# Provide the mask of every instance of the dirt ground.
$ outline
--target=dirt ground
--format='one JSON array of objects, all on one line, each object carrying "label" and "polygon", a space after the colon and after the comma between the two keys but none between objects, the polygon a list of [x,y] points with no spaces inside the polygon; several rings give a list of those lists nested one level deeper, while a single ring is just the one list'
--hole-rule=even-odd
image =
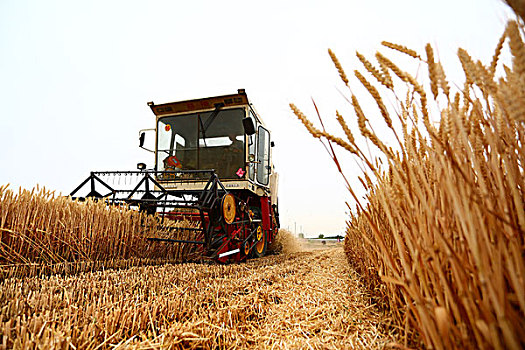
[{"label": "dirt ground", "polygon": [[121,270],[109,270],[63,277],[58,276],[5,280],[0,285],[0,348],[70,348],[74,349],[115,348],[294,348],[314,349],[381,348],[396,341],[387,328],[388,318],[371,304],[358,279],[348,266],[341,247],[327,249],[271,256],[245,263],[228,265],[186,264],[138,267]]}]

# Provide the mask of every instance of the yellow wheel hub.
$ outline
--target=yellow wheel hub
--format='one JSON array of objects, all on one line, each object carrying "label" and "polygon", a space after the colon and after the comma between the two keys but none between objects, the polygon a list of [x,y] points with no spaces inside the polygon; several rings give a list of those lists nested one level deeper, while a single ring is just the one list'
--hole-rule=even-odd
[{"label": "yellow wheel hub", "polygon": [[261,237],[262,236],[260,240],[256,243],[256,249],[258,254],[262,254],[265,248],[265,237],[262,233]]},{"label": "yellow wheel hub", "polygon": [[222,206],[223,216],[226,223],[229,224],[233,223],[234,220],[236,215],[236,209],[234,196],[231,194],[227,194],[223,197],[222,202]]},{"label": "yellow wheel hub", "polygon": [[262,236],[262,230],[261,226],[258,226],[256,234],[256,240],[259,241],[261,240]]},{"label": "yellow wheel hub", "polygon": [[247,255],[249,254],[250,250],[250,246],[249,242],[246,242],[244,245],[244,255],[248,256]]}]

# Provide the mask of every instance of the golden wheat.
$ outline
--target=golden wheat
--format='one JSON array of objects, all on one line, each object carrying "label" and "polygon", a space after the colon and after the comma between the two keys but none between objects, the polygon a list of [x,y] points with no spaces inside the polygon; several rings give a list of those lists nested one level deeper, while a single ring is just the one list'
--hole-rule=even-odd
[{"label": "golden wheat", "polygon": [[388,127],[392,129],[392,121],[386,108],[379,92],[373,85],[369,83],[366,79],[359,71],[355,70],[354,73],[355,75],[361,83],[367,90],[376,102],[377,105],[385,122],[388,126]]},{"label": "golden wheat", "polygon": [[368,72],[372,74],[376,79],[379,82],[386,87],[390,89],[393,88],[393,83],[391,78],[388,72],[388,70],[384,69],[384,66],[380,65],[381,69],[381,72],[374,67],[363,55],[356,51],[356,55]]},{"label": "golden wheat", "polygon": [[158,218],[124,207],[109,207],[102,201],[88,200],[84,202],[77,202],[65,197],[57,196],[52,192],[37,188],[31,191],[21,190],[16,194],[5,186],[1,186],[0,194],[0,276],[35,274],[42,272],[52,273],[82,271],[93,268],[126,266],[163,261],[183,261],[195,252],[195,248],[185,244],[176,245],[150,242],[146,238],[171,235],[171,238],[185,238],[188,234],[176,229],[188,223],[167,221],[162,226]]},{"label": "golden wheat", "polygon": [[434,61],[434,56],[432,47],[429,43],[425,47],[426,52],[427,56],[427,63],[430,81],[431,86],[431,90],[434,96],[434,99],[437,99],[438,93],[438,79],[439,81],[436,64]]},{"label": "golden wheat", "polygon": [[[345,241],[345,251],[351,265],[357,269],[372,290],[378,303],[389,309],[396,325],[403,330],[406,344],[418,345],[418,340],[427,347],[438,349],[461,348],[497,348],[520,349],[525,347],[525,183],[524,167],[525,161],[525,47],[517,22],[510,22],[489,65],[474,61],[467,51],[460,49],[457,55],[465,73],[465,86],[439,110],[440,121],[438,131],[431,122],[426,90],[414,77],[380,53],[376,54],[377,62],[409,85],[405,101],[399,102],[398,113],[404,140],[398,140],[398,150],[394,152],[365,126],[368,120],[355,95],[350,96],[362,135],[377,145],[387,160],[388,166],[385,170],[369,161],[358,145],[353,141],[354,152],[369,168],[361,182],[368,192],[364,201],[349,187],[356,204],[356,210],[351,216]],[[431,91],[436,99],[440,88],[449,97],[450,88],[441,64],[435,62],[432,47],[427,44],[426,49]],[[509,37],[512,67],[503,66],[505,75],[496,78],[500,53],[505,42],[505,34]],[[403,52],[422,62],[417,53],[402,46],[383,42],[384,46]],[[418,127],[419,114],[423,116],[424,130]],[[413,96],[419,96],[420,105],[413,102]],[[356,73],[361,83],[369,85]],[[401,100],[393,89],[396,101]],[[334,139],[321,134],[329,141]],[[360,62],[369,62],[363,57]]]},{"label": "golden wheat", "polygon": [[335,55],[331,49],[329,49],[328,52],[335,66],[339,73],[340,77],[347,86],[348,86],[349,81],[344,70],[343,69],[338,59]]},{"label": "golden wheat", "polygon": [[382,45],[389,48],[400,52],[408,55],[414,58],[421,59],[421,58],[418,53],[414,50],[410,49],[405,46],[385,41],[382,41]]}]

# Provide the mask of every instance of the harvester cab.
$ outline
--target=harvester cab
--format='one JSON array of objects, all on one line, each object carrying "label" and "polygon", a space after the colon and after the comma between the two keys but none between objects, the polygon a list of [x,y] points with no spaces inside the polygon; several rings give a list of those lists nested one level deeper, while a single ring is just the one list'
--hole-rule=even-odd
[{"label": "harvester cab", "polygon": [[[147,130],[139,131],[139,146],[155,154],[155,169],[145,169],[145,163],[138,163],[139,171],[104,171],[94,172],[70,194],[74,198],[83,199],[87,197],[104,200],[109,204],[117,205],[126,204],[153,215],[157,215],[162,224],[167,220],[187,220],[191,227],[178,227],[172,236],[163,232],[162,237],[147,237],[158,244],[193,244],[201,246],[204,255],[218,261],[225,262],[229,260],[240,261],[250,257],[261,257],[266,253],[267,247],[276,237],[279,226],[277,195],[278,174],[273,170],[271,134],[250,102],[244,90],[240,89],[237,94],[160,104],[148,103],[156,118],[155,135],[155,149],[144,148]],[[83,189],[89,193],[83,197],[74,196]],[[180,231],[185,232],[184,239],[180,239]],[[119,187],[121,182],[128,185],[124,188]],[[129,180],[120,181],[121,176]],[[119,178],[117,186],[114,178]]]}]

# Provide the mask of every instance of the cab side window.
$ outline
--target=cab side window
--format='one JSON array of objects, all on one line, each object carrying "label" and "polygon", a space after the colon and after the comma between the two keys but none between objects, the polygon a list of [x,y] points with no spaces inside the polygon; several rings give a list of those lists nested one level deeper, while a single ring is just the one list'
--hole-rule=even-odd
[{"label": "cab side window", "polygon": [[[256,165],[256,146],[257,134],[253,134],[255,135],[247,135],[248,149],[248,158],[253,155],[253,160],[249,162],[248,172],[248,176],[250,180],[255,181]],[[257,120],[252,111],[250,111],[250,116],[254,124],[255,125],[257,124],[256,119]]]},{"label": "cab side window", "polygon": [[[248,142],[249,144],[248,149],[248,153],[249,155],[253,155],[253,156],[255,160],[256,150],[256,134],[247,136]],[[255,174],[256,164],[254,161],[250,161],[248,171],[248,175],[250,180],[255,180]]]},{"label": "cab side window", "polygon": [[257,155],[257,182],[263,185],[267,185],[269,181],[270,163],[270,136],[268,131],[263,127],[259,126],[258,130]]}]

